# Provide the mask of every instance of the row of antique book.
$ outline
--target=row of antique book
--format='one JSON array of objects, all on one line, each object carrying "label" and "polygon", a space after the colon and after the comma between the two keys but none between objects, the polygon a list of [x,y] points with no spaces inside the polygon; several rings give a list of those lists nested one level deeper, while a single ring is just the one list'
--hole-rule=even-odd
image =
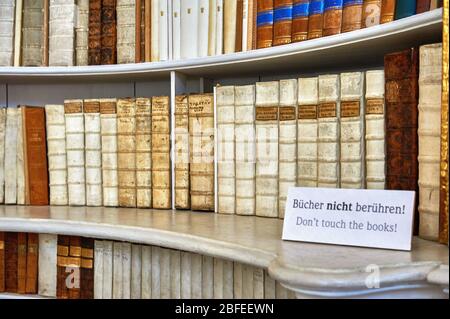
[{"label": "row of antique book", "polygon": [[242,298],[249,299],[254,298],[281,299],[294,298],[294,294],[270,277],[264,269],[223,259],[159,247],[106,240],[97,240],[76,236],[7,232],[0,232],[0,293],[38,294],[42,296],[63,299],[180,299]]},{"label": "row of antique book", "polygon": [[354,0],[348,1],[306,0],[174,0],[170,6],[168,0],[3,0],[0,4],[0,66],[63,66],[150,62],[201,57],[263,48],[356,30],[442,7],[442,0]]}]

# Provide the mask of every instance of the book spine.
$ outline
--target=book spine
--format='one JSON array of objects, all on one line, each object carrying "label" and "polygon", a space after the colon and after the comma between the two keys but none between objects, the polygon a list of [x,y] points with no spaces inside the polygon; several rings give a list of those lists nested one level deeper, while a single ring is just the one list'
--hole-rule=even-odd
[{"label": "book spine", "polygon": [[192,254],[188,252],[181,252],[181,276],[180,274],[181,282],[180,288],[181,290],[181,298],[184,299],[191,299],[192,293],[191,289],[192,283]]},{"label": "book spine", "polygon": [[0,232],[0,292],[4,292],[5,290],[5,232]]},{"label": "book spine", "polygon": [[340,178],[339,174],[340,170],[339,156],[340,152],[339,147],[339,138],[340,134],[339,129],[340,99],[339,92],[340,92],[339,83],[340,85],[339,75],[321,75],[319,78],[319,94],[318,117],[318,187],[324,187],[339,188],[340,184]]},{"label": "book spine", "polygon": [[49,0],[44,0],[43,11],[43,46],[42,44],[43,50],[43,66],[49,66]]},{"label": "book spine", "polygon": [[292,24],[293,14],[293,0],[274,0],[274,13],[273,20],[274,18],[273,27],[273,46],[287,44],[291,43]]},{"label": "book spine", "polygon": [[5,268],[5,292],[18,293],[18,233],[14,232],[5,232],[4,246]]},{"label": "book spine", "polygon": [[124,63],[135,63],[135,48],[136,44],[135,42],[136,22],[135,15],[136,11],[135,6],[135,0],[117,0],[116,9],[116,16],[117,22],[116,26],[117,30],[117,63],[121,64]]},{"label": "book spine", "polygon": [[318,77],[313,77],[309,78],[298,78],[298,114],[297,141],[298,145],[297,164],[297,186],[304,187],[317,187],[318,179],[318,120],[317,116],[318,102]]},{"label": "book spine", "polygon": [[159,249],[160,253],[160,272],[159,277],[160,281],[159,286],[159,298],[164,299],[169,299],[170,297],[170,282],[171,278],[170,269],[170,250],[165,248],[161,248]]},{"label": "book spine", "polygon": [[242,3],[243,3],[242,16],[242,30],[241,34],[242,34],[240,41],[240,44],[243,52],[248,51],[249,49],[248,44],[249,46],[249,33],[248,35],[249,27],[249,21],[248,23],[249,15],[249,0],[243,0]]},{"label": "book spine", "polygon": [[[69,241],[70,242],[69,249],[69,262],[68,267],[65,271],[70,273],[68,279],[72,279],[71,280],[68,286],[68,295],[69,299],[80,299],[81,297],[82,280],[81,271],[81,256],[82,252],[81,243],[81,237],[77,236],[70,236]],[[66,286],[68,281],[66,280]]]},{"label": "book spine", "polygon": [[416,0],[396,0],[395,16],[395,20],[396,20],[411,16],[416,14]]},{"label": "book spine", "polygon": [[256,0],[247,0],[247,38],[242,40],[247,41],[246,47],[246,51],[253,50],[254,48],[254,42],[256,42],[255,35],[256,37],[256,24],[255,26],[256,20]]},{"label": "book spine", "polygon": [[111,299],[122,299],[123,282],[122,279],[122,242],[113,242],[113,246],[112,271],[113,269],[112,294]]},{"label": "book spine", "polygon": [[64,105],[45,105],[46,119],[47,150],[49,175],[50,201],[50,205],[68,205],[67,175],[66,142],[64,107]]},{"label": "book spine", "polygon": [[57,275],[57,235],[49,234],[39,234],[39,239],[38,247],[39,251],[38,260],[38,294],[42,296],[52,297],[56,297]]},{"label": "book spine", "polygon": [[204,57],[208,55],[209,21],[209,0],[199,0],[198,33],[198,57]]},{"label": "book spine", "polygon": [[152,299],[160,299],[161,297],[161,264],[160,266],[161,260],[161,248],[156,246],[151,246],[151,267],[152,271],[151,276],[151,293]]},{"label": "book spine", "polygon": [[116,46],[117,40],[117,28],[116,21],[117,23],[116,12],[116,0],[102,0],[101,15],[101,49],[100,54],[101,60],[101,64],[117,64],[117,50]]},{"label": "book spine", "polygon": [[135,135],[136,127],[136,120],[135,116],[136,110],[136,106],[135,99],[131,98],[126,99],[118,99],[117,104],[117,140],[118,162],[118,190],[119,206],[126,207],[136,207],[136,139]]},{"label": "book spine", "polygon": [[229,0],[225,1],[223,7],[224,11],[223,16],[224,14],[223,21],[223,46],[225,54],[235,52],[236,48],[236,35],[237,13],[237,4],[238,0]]},{"label": "book spine", "polygon": [[198,1],[190,0],[182,0],[181,3],[181,59],[186,59],[193,58],[197,57],[198,51]]},{"label": "book spine", "polygon": [[135,15],[136,19],[135,28],[136,26],[135,35],[135,61],[136,63],[140,63],[142,58],[141,55],[141,26],[142,20],[141,22],[142,17],[141,13],[142,5],[143,0],[135,0],[135,11],[136,9]]},{"label": "book spine", "polygon": [[145,5],[146,0],[141,0],[139,8],[139,12],[137,12],[137,14],[139,13],[140,15],[140,26],[139,30],[140,42],[140,61],[138,62],[145,62],[145,41],[146,31],[145,14],[146,10]]},{"label": "book spine", "polygon": [[[76,59],[76,65],[79,66],[89,65],[89,56],[90,42],[94,40],[94,37],[90,35],[89,31],[90,31],[91,16],[90,15],[90,0],[77,0],[77,20],[75,29],[76,45],[75,49]],[[92,34],[94,31],[98,32],[98,30],[91,30]],[[91,1],[92,5],[96,3]],[[93,46],[95,44],[92,42]]]},{"label": "book spine", "polygon": [[17,108],[6,108],[5,146],[5,158],[4,162],[5,182],[5,191],[4,204],[17,204],[17,167],[16,162],[17,150],[18,128],[18,123],[20,114],[20,110]]},{"label": "book spine", "polygon": [[235,35],[235,39],[234,52],[241,52],[243,48],[243,42],[242,44],[243,34],[242,34],[244,27],[243,29],[244,23],[244,0],[237,0],[236,9],[236,16]]},{"label": "book spine", "polygon": [[384,189],[386,177],[385,160],[386,156],[385,149],[385,104],[384,97],[385,93],[384,84],[384,70],[366,71],[366,99],[365,103],[366,141],[366,185],[367,189]]},{"label": "book spine", "polygon": [[131,280],[131,243],[122,242],[122,277],[122,295],[121,299],[130,299],[131,297],[131,284],[130,286]]},{"label": "book spine", "polygon": [[189,114],[188,95],[180,95],[176,96],[175,109],[175,208],[180,209],[190,209],[189,178]]},{"label": "book spine", "polygon": [[342,19],[342,15],[343,1],[341,0],[324,0],[323,26],[323,36],[326,36],[338,34],[341,32]]},{"label": "book spine", "polygon": [[213,279],[213,257],[203,255],[202,258],[202,299],[212,299],[213,297],[213,290],[214,286]]},{"label": "book spine", "polygon": [[102,48],[101,38],[102,32],[102,0],[90,0],[89,3],[89,23],[88,27],[89,31],[88,44],[88,65],[98,65],[102,64],[101,50]]},{"label": "book spine", "polygon": [[323,33],[324,7],[324,0],[310,0],[309,11],[308,34],[308,39],[313,39],[322,37]]},{"label": "book spine", "polygon": [[214,211],[214,142],[214,123],[213,94],[202,94],[198,95],[189,95],[189,127],[190,175],[191,210]]},{"label": "book spine", "polygon": [[380,0],[365,0],[363,5],[362,22],[362,28],[370,27],[372,26],[379,25],[380,23],[381,15],[381,11],[382,1]]},{"label": "book spine", "polygon": [[264,48],[272,46],[273,38],[273,27],[274,19],[273,0],[258,0],[257,3],[257,23],[256,21],[257,29],[257,48]]},{"label": "book spine", "polygon": [[69,294],[68,290],[69,286],[72,282],[67,277],[66,270],[70,271],[71,270],[67,267],[76,266],[76,260],[75,263],[69,258],[69,254],[70,236],[62,235],[57,235],[57,265],[56,288],[56,297],[59,299],[69,299]]},{"label": "book spine", "polygon": [[[169,28],[168,25],[169,21],[168,6],[168,0],[160,0],[159,7],[159,12],[158,31],[159,33],[158,38],[159,44],[158,42],[159,52],[158,61],[167,61],[169,58],[169,43],[168,45],[169,37],[168,33]],[[207,31],[207,26],[206,29]]]},{"label": "book spine", "polygon": [[5,191],[4,186],[5,188],[5,141],[6,125],[7,109],[5,108],[0,108],[0,203],[4,203]]},{"label": "book spine", "polygon": [[103,206],[117,207],[119,203],[118,200],[118,173],[117,168],[118,164],[117,145],[117,114],[116,107],[117,99],[100,99],[100,111],[101,133],[101,150],[102,166]]},{"label": "book spine", "polygon": [[256,82],[256,99],[255,103],[256,113],[256,189],[255,197],[256,205],[256,215],[267,217],[278,217],[278,196],[279,194],[278,181],[279,170],[278,165],[279,161],[278,154],[279,134],[278,130],[279,108],[279,81],[274,81],[270,82]]},{"label": "book spine", "polygon": [[17,204],[22,205],[29,204],[29,202],[26,202],[26,172],[26,137],[24,132],[25,128],[24,122],[25,122],[25,106],[19,106],[18,124],[17,135],[17,150],[16,159],[17,181]]},{"label": "book spine", "polygon": [[[173,43],[173,60],[180,60],[181,58],[181,0],[174,0],[172,5],[173,15],[172,13]],[[209,45],[211,45],[211,37],[209,40]],[[211,55],[215,55],[213,54],[208,54]],[[211,12],[210,10],[210,14],[211,16]],[[210,23],[211,25],[211,20]]]},{"label": "book spine", "polygon": [[27,244],[27,254],[26,273],[26,277],[25,292],[28,294],[37,294],[38,282],[38,256],[39,250],[38,246],[39,242],[39,235],[35,233],[28,233]]},{"label": "book spine", "polygon": [[148,208],[152,207],[152,150],[151,137],[152,135],[151,98],[136,98],[136,195],[137,207],[142,208]]},{"label": "book spine", "polygon": [[141,299],[141,285],[142,263],[142,252],[141,245],[131,244],[131,266],[130,297],[132,299]]},{"label": "book spine", "polygon": [[218,172],[218,213],[235,214],[235,194],[236,196],[235,186],[235,112],[234,108],[235,98],[234,86],[217,86],[216,91],[217,133],[217,150]]},{"label": "book spine", "polygon": [[14,27],[14,31],[13,36],[14,40],[13,55],[14,53],[13,60],[13,66],[17,67],[21,65],[21,46],[22,40],[21,42],[22,32],[22,20],[23,0],[16,0],[15,12]]},{"label": "book spine", "polygon": [[430,9],[430,5],[431,1],[429,0],[417,0],[416,9],[416,14],[417,14],[429,11]]},{"label": "book spine", "polygon": [[297,178],[297,93],[297,79],[291,79],[289,80],[280,80],[279,87],[280,93],[279,124],[279,146],[278,150],[279,166],[279,173],[278,182],[279,186],[278,215],[279,218],[284,218],[285,207],[287,198],[288,189],[291,187],[295,187]]},{"label": "book spine", "polygon": [[17,293],[21,294],[25,294],[26,292],[27,266],[27,233],[23,233],[19,232],[17,235],[17,249],[18,253],[17,266]]},{"label": "book spine", "polygon": [[73,0],[50,0],[49,13],[49,66],[73,66],[75,61],[75,20],[76,16],[75,12],[76,6]]},{"label": "book spine", "polygon": [[159,97],[152,97],[152,150],[152,188],[153,208],[162,209],[171,209],[171,170],[170,147],[170,108],[169,97],[165,96],[161,96]]},{"label": "book spine", "polygon": [[396,0],[382,0],[381,12],[380,21],[381,24],[393,21],[394,19],[395,10],[396,4]]},{"label": "book spine", "polygon": [[15,14],[15,0],[5,0],[0,3],[0,23],[2,26],[2,31],[0,34],[0,66],[12,66],[14,61],[14,36]]},{"label": "book spine", "polygon": [[103,257],[104,253],[104,244],[103,246],[104,241],[100,240],[94,240],[94,268],[93,266],[94,273],[93,278],[94,282],[93,295],[93,299],[103,299],[103,265],[104,261]]},{"label": "book spine", "polygon": [[44,0],[40,0],[38,1],[25,1],[23,5],[22,43],[22,66],[43,66],[43,28]]},{"label": "book spine", "polygon": [[247,85],[245,86],[235,86],[235,158],[236,184],[235,188],[236,198],[236,214],[243,215],[255,215],[255,181],[256,159],[255,126],[255,85]]},{"label": "book spine", "polygon": [[420,218],[419,236],[426,239],[437,241],[439,237],[439,201],[440,194],[439,190],[440,184],[440,139],[442,75],[442,43],[420,46],[420,58],[419,63],[420,67],[419,80],[418,130],[419,140],[418,156],[419,168],[419,207],[418,207]]},{"label": "book spine", "polygon": [[152,295],[151,291],[152,277],[152,265],[151,261],[152,257],[152,253],[151,246],[146,245],[142,245],[141,250],[142,271],[141,276],[141,299],[151,299]]},{"label": "book spine", "polygon": [[223,35],[224,13],[223,0],[217,0],[216,21],[217,24],[216,29],[216,55],[220,55],[223,54],[223,41],[224,33]]},{"label": "book spine", "polygon": [[365,165],[364,153],[365,155],[364,142],[364,72],[353,72],[351,73],[341,73],[340,78],[341,82],[340,86],[341,90],[340,123],[340,170],[341,182],[340,187],[345,188],[358,189],[365,188]]},{"label": "book spine", "polygon": [[170,250],[170,298],[173,299],[180,299],[181,297],[181,252],[176,250]]},{"label": "book spine", "polygon": [[214,258],[213,265],[213,280],[214,284],[213,297],[215,299],[223,299],[224,297],[224,262],[222,259]]},{"label": "book spine", "polygon": [[430,11],[435,9],[440,8],[443,6],[443,0],[430,0],[430,5],[429,9]]},{"label": "book spine", "polygon": [[[103,299],[112,299],[113,293],[113,241],[103,241],[103,268],[102,276],[103,280],[102,287],[102,295]],[[95,263],[95,256],[94,261]],[[95,267],[94,270],[95,272]],[[95,285],[95,280],[94,283]]]},{"label": "book spine", "polygon": [[144,0],[145,2],[145,14],[144,12],[145,20],[145,62],[150,62],[151,60],[151,50],[152,36],[151,17],[152,15],[151,0]]},{"label": "book spine", "polygon": [[297,42],[306,40],[308,37],[308,30],[309,10],[310,0],[293,0],[292,23],[292,42]]},{"label": "book spine", "polygon": [[80,299],[94,299],[94,270],[95,272],[94,263],[94,239],[86,238],[81,238],[81,253],[80,276]]},{"label": "book spine", "polygon": [[363,22],[363,0],[343,0],[342,23],[342,33],[361,29]]}]

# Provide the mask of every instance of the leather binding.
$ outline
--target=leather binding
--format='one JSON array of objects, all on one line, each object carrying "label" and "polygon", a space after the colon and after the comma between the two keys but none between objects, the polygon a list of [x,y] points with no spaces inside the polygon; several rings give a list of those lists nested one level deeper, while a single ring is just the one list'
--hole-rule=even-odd
[{"label": "leather binding", "polygon": [[255,85],[235,86],[235,134],[236,186],[236,214],[243,215],[255,215],[255,172],[256,168],[255,120]]},{"label": "leather binding", "polygon": [[361,29],[363,22],[363,0],[343,0],[342,23],[342,33]]},{"label": "leather binding", "polygon": [[23,0],[16,0],[15,14],[14,25],[14,32],[12,36],[13,36],[14,40],[14,46],[13,51],[14,55],[13,59],[13,66],[18,67],[16,66],[20,66],[21,62],[21,46],[22,40],[21,42],[22,34],[22,26],[23,4]]},{"label": "leather binding", "polygon": [[136,98],[136,199],[138,208],[152,208],[152,152],[151,154],[152,146],[152,123],[151,112],[152,110],[150,98]]},{"label": "leather binding", "polygon": [[5,108],[0,108],[0,203],[4,203],[4,199],[5,173],[5,143],[6,123],[6,113],[7,109]]},{"label": "leather binding", "polygon": [[340,122],[340,173],[341,179],[340,188],[358,189],[365,188],[365,161],[364,156],[365,152],[364,133],[364,72],[353,72],[349,73],[341,73],[340,78],[341,82],[340,87],[341,91]]},{"label": "leather binding", "polygon": [[340,169],[340,159],[339,138],[340,134],[339,130],[340,100],[340,79],[339,75],[319,75],[319,94],[318,117],[318,187],[322,187],[339,188],[340,184],[340,179],[339,175]]},{"label": "leather binding", "polygon": [[293,0],[292,23],[292,42],[297,42],[307,40],[308,36],[308,28],[309,12],[309,8],[310,0]]},{"label": "leather binding", "polygon": [[384,74],[384,70],[366,71],[366,99],[365,104],[366,148],[366,189],[385,189],[386,174],[385,161],[386,156],[385,149],[385,103],[384,99],[385,93],[384,82],[385,84]]},{"label": "leather binding", "polygon": [[[72,274],[72,279],[68,288],[68,293],[69,299],[80,299],[82,285],[81,270],[80,272],[81,264],[81,252],[82,254],[81,245],[81,237],[77,236],[70,236],[69,243],[69,264],[65,266],[71,267],[65,269],[66,275]],[[67,285],[67,279],[66,282]]]},{"label": "leather binding", "polygon": [[248,3],[247,8],[247,38],[243,41],[247,41],[246,46],[246,51],[253,50],[254,48],[254,43],[256,43],[256,24],[255,26],[256,18],[256,7],[257,5],[256,0],[247,0]]},{"label": "leather binding", "polygon": [[101,59],[101,64],[117,64],[117,55],[116,44],[117,40],[116,13],[116,0],[102,0],[101,15],[101,49],[100,53]]},{"label": "leather binding", "polygon": [[44,33],[43,31],[44,23],[43,17],[44,13],[44,0],[38,0],[32,1],[28,0],[23,2],[23,13],[22,36],[22,66],[42,66],[44,53],[43,51]]},{"label": "leather binding", "polygon": [[430,0],[417,0],[416,8],[416,12],[417,14],[429,11],[430,9]]},{"label": "leather binding", "polygon": [[74,0],[50,0],[49,15],[49,66],[73,66],[75,58],[75,16],[76,18],[75,10],[76,8]]},{"label": "leather binding", "polygon": [[381,13],[380,22],[381,24],[393,21],[394,19],[395,10],[396,4],[396,0],[382,0]]},{"label": "leather binding", "polygon": [[209,24],[209,11],[210,9],[209,4],[209,0],[199,0],[198,23],[198,57],[203,57],[208,56],[208,52]]},{"label": "leather binding", "polygon": [[[386,140],[387,180],[386,189],[409,190],[418,191],[418,138],[417,134],[418,124],[418,60],[418,51],[415,47],[406,50],[385,55],[384,60],[385,71],[386,129]],[[418,215],[416,209],[414,233],[417,233],[418,227]]]},{"label": "leather binding", "polygon": [[322,37],[323,33],[323,21],[324,15],[323,17],[324,10],[324,0],[311,0],[309,6],[309,10],[308,33],[308,39],[313,39]]},{"label": "leather binding", "polygon": [[83,103],[85,136],[85,147],[84,151],[85,155],[86,194],[86,206],[101,206],[103,202],[102,197],[102,168],[101,145],[101,134],[100,111],[100,101],[97,99],[85,99]]},{"label": "leather binding", "polygon": [[298,102],[297,141],[298,145],[297,148],[298,152],[297,157],[297,185],[301,187],[317,187],[318,175],[318,125],[317,111],[318,107],[318,77],[312,77],[308,78],[298,78]]},{"label": "leather binding", "polygon": [[255,87],[256,91],[256,99],[255,101],[256,115],[255,125],[256,129],[256,191],[255,195],[256,207],[256,215],[267,217],[278,217],[278,211],[279,207],[278,202],[278,177],[279,173],[278,162],[279,164],[278,150],[279,138],[278,125],[279,113],[278,115],[279,101],[279,81],[272,81],[270,82],[257,82]]},{"label": "leather binding", "polygon": [[[151,62],[155,62],[159,61],[160,55],[159,49],[160,39],[159,40],[160,33],[160,17],[159,19],[160,13],[160,0],[151,0],[151,20],[150,18],[151,24]],[[190,31],[195,33],[195,38],[197,35],[197,29]]]},{"label": "leather binding", "polygon": [[216,89],[216,105],[217,127],[217,154],[218,176],[218,213],[235,214],[235,198],[236,194],[235,183],[235,109],[235,93],[234,86],[218,86]]},{"label": "leather binding", "polygon": [[370,27],[373,26],[378,25],[380,24],[381,12],[382,1],[380,0],[365,0],[363,5],[362,20],[362,28]]},{"label": "leather binding", "polygon": [[296,79],[290,79],[288,80],[280,80],[279,86],[280,92],[279,123],[279,146],[278,150],[279,164],[279,175],[278,179],[279,187],[279,201],[278,218],[284,218],[285,206],[289,187],[295,187],[297,179],[297,92],[298,92]]},{"label": "leather binding", "polygon": [[416,14],[416,0],[396,0],[395,16],[395,20],[396,20],[411,16],[415,14]]},{"label": "leather binding", "polygon": [[68,205],[67,174],[66,143],[65,125],[64,105],[45,105],[46,121],[47,150],[48,160],[50,197],[49,199],[50,205]]},{"label": "leather binding", "polygon": [[137,19],[139,16],[139,34],[139,46],[140,50],[139,55],[139,62],[145,62],[145,27],[146,29],[145,20],[145,0],[140,0],[140,6],[136,5],[136,10],[137,10],[136,14]]},{"label": "leather binding", "polygon": [[52,297],[56,297],[57,279],[57,235],[51,234],[39,234],[38,253],[38,270],[40,269],[42,271],[38,271],[38,294],[42,296]]},{"label": "leather binding", "polygon": [[69,293],[68,288],[66,284],[66,276],[69,274],[66,274],[66,266],[69,266],[70,261],[69,254],[70,236],[62,235],[57,235],[57,266],[56,289],[56,297],[59,299],[69,299]]},{"label": "leather binding", "polygon": [[4,232],[4,249],[5,271],[5,292],[18,293],[18,232]]},{"label": "leather binding", "polygon": [[[140,63],[142,58],[141,55],[141,36],[142,36],[141,32],[142,16],[141,12],[142,6],[142,0],[135,0],[135,8],[136,12],[135,13],[136,21],[135,42],[135,61],[136,63]],[[145,13],[145,9],[144,7],[144,11]]]},{"label": "leather binding", "polygon": [[4,163],[5,181],[5,189],[4,204],[17,204],[17,167],[16,163],[17,153],[18,122],[20,117],[20,110],[17,108],[6,108],[5,146],[5,159]]},{"label": "leather binding", "polygon": [[189,112],[188,95],[177,95],[175,98],[175,170],[175,208],[180,209],[190,209],[189,181]]},{"label": "leather binding", "polygon": [[117,154],[117,116],[116,107],[117,99],[100,99],[100,115],[101,127],[102,165],[103,199],[103,206],[107,206],[114,207],[118,206],[118,176],[117,167],[118,163]]},{"label": "leather binding", "polygon": [[27,237],[27,245],[26,270],[26,274],[25,293],[30,294],[37,294],[38,280],[38,260],[39,246],[38,248],[39,240],[39,235],[35,233],[28,233]]},{"label": "leather binding", "polygon": [[152,185],[152,192],[153,208],[162,209],[171,209],[171,167],[170,150],[171,146],[170,137],[170,102],[168,96],[160,96],[158,97],[152,97],[152,112],[151,116],[152,126],[152,141],[151,145],[152,153],[152,175],[151,179]]},{"label": "leather binding", "polygon": [[196,57],[198,53],[198,1],[190,0],[182,0],[181,3],[181,59],[187,59]]},{"label": "leather binding", "polygon": [[81,253],[80,276],[80,299],[93,299],[94,295],[94,240],[89,238],[81,238]]},{"label": "leather binding", "polygon": [[13,54],[14,52],[13,46],[14,42],[14,29],[15,7],[15,0],[6,0],[0,2],[0,62],[0,66],[12,66],[14,58]]},{"label": "leather binding", "polygon": [[224,5],[223,7],[224,11],[223,16],[224,14],[223,21],[223,46],[225,54],[232,53],[236,51],[236,36],[237,14],[237,4],[238,0],[230,0],[224,1]]},{"label": "leather binding", "polygon": [[[89,64],[89,52],[90,36],[89,32],[90,28],[90,3],[97,3],[97,1],[93,2],[88,0],[76,0],[77,8],[77,18],[75,30],[76,43],[75,52],[76,58],[75,58],[77,66],[83,66]],[[97,32],[99,30],[94,30]]]},{"label": "leather binding", "polygon": [[189,96],[189,127],[190,175],[191,210],[214,211],[215,208],[214,195],[214,117],[213,94],[194,94]]},{"label": "leather binding", "polygon": [[216,55],[220,55],[223,54],[223,45],[224,33],[223,35],[224,11],[223,0],[217,0],[216,21],[216,39],[215,37],[216,45]]},{"label": "leather binding", "polygon": [[[158,61],[167,61],[169,58],[169,46],[168,42],[169,34],[168,36],[169,29],[168,25],[169,21],[168,22],[169,17],[168,10],[168,0],[160,0],[159,7],[160,10],[159,13],[158,29],[159,33],[158,37],[159,45],[158,43],[159,50],[159,54]],[[207,38],[207,31],[206,33],[206,40]]]},{"label": "leather binding", "polygon": [[0,292],[4,292],[5,290],[5,232],[0,232]]},{"label": "leather binding", "polygon": [[[172,21],[173,45],[172,52],[173,60],[181,60],[181,0],[174,0],[172,6]],[[215,18],[215,10],[210,11],[210,16],[214,15]],[[212,30],[210,29],[216,25],[211,26],[211,19],[210,21],[210,26],[209,33],[211,34]],[[212,44],[210,37],[208,41],[210,47]],[[210,53],[210,48],[208,50],[208,55],[215,55]],[[215,54],[215,47],[214,52]]]},{"label": "leather binding", "polygon": [[274,8],[273,39],[273,46],[279,45],[291,43],[291,37],[293,13],[293,0],[274,0]]},{"label": "leather binding", "polygon": [[429,9],[430,11],[435,9],[440,8],[443,6],[443,1],[441,0],[430,0],[430,5]]},{"label": "leather binding", "polygon": [[47,157],[46,139],[45,118],[45,109],[42,107],[35,107],[23,106],[22,109],[24,135],[25,189],[25,204],[30,205],[49,205]]},{"label": "leather binding", "polygon": [[145,49],[144,47],[145,53],[145,62],[150,62],[151,60],[151,37],[152,33],[151,28],[151,0],[144,0],[145,2],[145,12],[144,16],[145,20],[145,40],[144,38],[145,44]]},{"label": "leather binding", "polygon": [[117,100],[117,141],[118,163],[117,169],[118,171],[118,196],[119,206],[126,207],[136,207],[136,139],[135,135],[136,127],[136,118],[135,120],[136,107],[135,98],[123,98]]},{"label": "leather binding", "polygon": [[26,294],[27,265],[27,233],[18,232],[17,235],[17,293],[22,294]]},{"label": "leather binding", "polygon": [[419,167],[419,205],[418,209],[420,215],[419,236],[425,239],[437,241],[439,237],[440,168],[441,103],[442,79],[442,43],[426,45],[420,47],[420,55],[419,92],[418,119],[419,153],[418,157]]},{"label": "leather binding", "polygon": [[66,142],[67,168],[68,200],[69,205],[82,206],[86,204],[85,181],[85,156],[84,152],[85,146],[84,128],[83,107],[83,100],[64,100],[65,116]]},{"label": "leather binding", "polygon": [[234,52],[241,52],[243,48],[242,44],[243,34],[242,35],[243,30],[243,26],[244,20],[243,22],[244,16],[244,0],[237,0],[236,11],[236,21],[235,32],[236,36],[235,37],[235,41]]},{"label": "leather binding", "polygon": [[135,63],[135,48],[136,44],[135,42],[136,22],[135,15],[136,11],[135,6],[135,0],[117,0],[116,4],[117,34],[117,63],[121,64],[124,63]]},{"label": "leather binding", "polygon": [[273,38],[273,31],[274,13],[274,9],[273,11],[274,5],[273,0],[258,0],[257,3],[257,23],[256,21],[257,29],[257,49],[264,48],[272,46]]},{"label": "leather binding", "polygon": [[342,16],[343,0],[324,0],[323,27],[323,36],[326,36],[338,34],[341,32]]},{"label": "leather binding", "polygon": [[26,136],[24,137],[25,133],[24,118],[24,107],[19,105],[19,114],[17,134],[17,152],[16,156],[17,184],[17,205],[26,205],[26,192],[27,188],[26,181],[26,173],[25,175],[26,167],[26,153],[25,142]]}]

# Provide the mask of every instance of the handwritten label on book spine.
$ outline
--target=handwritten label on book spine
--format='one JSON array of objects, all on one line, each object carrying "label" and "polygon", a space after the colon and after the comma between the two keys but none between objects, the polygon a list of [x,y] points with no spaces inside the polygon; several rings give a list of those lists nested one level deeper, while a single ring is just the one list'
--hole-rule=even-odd
[{"label": "handwritten label on book spine", "polygon": [[310,242],[402,250],[411,250],[412,230],[415,195],[415,191],[342,189],[291,187],[288,192],[282,239],[286,240]]},{"label": "handwritten label on book spine", "polygon": [[382,99],[367,99],[366,104],[366,114],[383,114],[384,112],[383,107],[384,103],[384,99],[380,98]]},{"label": "handwritten label on book spine", "polygon": [[278,118],[278,107],[256,107],[256,120],[261,121],[272,121],[272,120],[276,121]]},{"label": "handwritten label on book spine", "polygon": [[298,119],[317,119],[317,105],[301,105],[303,106],[299,106],[298,113]]}]

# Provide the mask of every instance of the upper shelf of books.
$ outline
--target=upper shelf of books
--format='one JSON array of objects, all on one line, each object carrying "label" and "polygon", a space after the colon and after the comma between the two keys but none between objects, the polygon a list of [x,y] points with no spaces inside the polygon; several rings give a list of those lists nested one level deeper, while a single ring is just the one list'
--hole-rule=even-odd
[{"label": "upper shelf of books", "polygon": [[392,22],[341,34],[285,45],[243,52],[183,60],[145,63],[89,66],[63,67],[0,67],[0,82],[7,83],[28,82],[38,82],[44,79],[48,81],[56,80],[69,82],[74,81],[99,80],[105,81],[118,80],[144,80],[168,78],[171,71],[178,71],[189,76],[195,76],[211,78],[230,77],[249,75],[259,75],[272,74],[275,70],[279,75],[283,72],[305,74],[318,72],[360,68],[369,68],[383,65],[383,56],[387,53],[409,47],[442,41],[442,9],[437,9]]}]

